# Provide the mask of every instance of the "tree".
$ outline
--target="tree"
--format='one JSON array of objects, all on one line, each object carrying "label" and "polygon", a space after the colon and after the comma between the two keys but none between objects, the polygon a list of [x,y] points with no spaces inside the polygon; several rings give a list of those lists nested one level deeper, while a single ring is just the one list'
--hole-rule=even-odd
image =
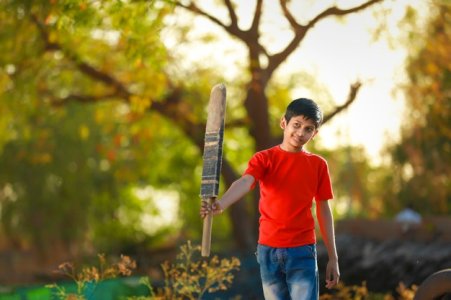
[{"label": "tree", "polygon": [[[254,142],[255,150],[262,150],[275,144],[280,138],[271,131],[269,112],[269,104],[267,92],[267,88],[276,71],[287,58],[297,49],[308,32],[319,22],[329,17],[348,15],[365,9],[381,1],[368,1],[354,7],[343,9],[333,6],[326,9],[304,24],[300,23],[290,10],[288,1],[281,0],[280,4],[284,16],[291,27],[293,34],[292,40],[277,53],[270,53],[261,41],[261,34],[262,14],[264,1],[260,0],[255,1],[255,9],[251,25],[247,30],[239,27],[239,20],[234,3],[229,0],[224,0],[223,4],[228,12],[229,22],[224,22],[210,13],[204,10],[194,1],[185,2],[181,1],[172,1],[175,5],[203,17],[207,18],[226,32],[232,37],[243,43],[247,51],[247,72],[250,76],[248,82],[244,84],[245,93],[243,101],[249,135]],[[241,248],[251,248],[254,242],[257,221],[251,223],[247,217],[245,202],[239,202],[230,208],[230,214],[233,226],[233,234]],[[324,123],[328,122],[331,118],[349,106],[355,99],[361,84],[357,82],[351,85],[347,101],[341,106],[335,108],[325,116]],[[225,157],[223,163],[223,174],[227,186],[237,179],[237,173]],[[185,131],[198,145],[202,143],[198,136]],[[254,215],[257,215],[257,204],[255,200]]]},{"label": "tree", "polygon": [[[125,103],[143,112],[147,111],[161,115],[168,120],[202,152],[205,121],[203,114],[209,87],[221,79],[209,72],[209,78],[196,78],[197,82],[185,80],[170,70],[170,49],[165,49],[158,37],[163,19],[170,11],[172,5],[208,19],[233,38],[243,43],[247,51],[246,71],[250,79],[243,85],[242,111],[230,118],[229,128],[247,132],[255,150],[261,150],[274,144],[280,137],[272,132],[269,115],[268,86],[280,66],[300,45],[303,40],[316,24],[326,19],[354,14],[376,4],[382,0],[370,0],[349,8],[333,6],[325,9],[305,22],[300,22],[290,9],[290,1],[280,0],[280,8],[293,33],[291,40],[279,52],[270,53],[262,42],[261,24],[264,1],[256,0],[251,26],[247,29],[241,28],[235,4],[228,0],[221,2],[229,18],[228,22],[223,22],[212,14],[201,9],[195,1],[128,2],[114,1],[77,2],[67,0],[37,3],[25,1],[2,1],[1,6],[2,28],[1,33],[2,53],[9,53],[0,60],[4,71],[2,75],[11,87],[2,96],[27,101],[31,105],[52,105],[56,107],[66,105],[71,102],[96,103],[115,100]],[[254,244],[256,226],[247,216],[249,211],[242,200],[229,210],[233,234],[240,248],[249,248]],[[350,105],[355,100],[361,84],[357,82],[350,85],[348,98],[343,105],[331,109],[324,118],[325,123]],[[236,168],[226,154],[223,161],[223,173],[226,185],[230,185],[238,176]],[[256,216],[256,204],[252,208]]]},{"label": "tree", "polygon": [[[449,214],[451,203],[451,187],[449,175],[451,171],[451,149],[450,97],[451,81],[451,54],[449,50],[451,46],[451,28],[449,20],[451,13],[451,6],[444,1],[432,1],[430,8],[432,13],[424,27],[419,28],[411,24],[416,24],[416,15],[414,9],[409,10],[406,16],[406,20],[411,26],[408,42],[416,47],[411,47],[410,58],[407,65],[408,81],[404,89],[407,101],[407,110],[400,143],[391,147],[391,152],[396,172],[393,175],[393,181],[392,190],[394,195],[400,199],[400,205],[412,205],[423,213]],[[399,205],[391,204],[391,210],[395,211],[400,209]]]}]

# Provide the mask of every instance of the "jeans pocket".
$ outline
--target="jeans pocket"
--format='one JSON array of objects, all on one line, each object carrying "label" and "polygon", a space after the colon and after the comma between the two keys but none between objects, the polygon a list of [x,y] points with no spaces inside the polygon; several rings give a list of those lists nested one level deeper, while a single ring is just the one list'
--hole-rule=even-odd
[{"label": "jeans pocket", "polygon": [[312,257],[316,259],[317,254],[316,251],[316,246],[315,244],[312,244],[304,246],[309,250],[309,251]]}]

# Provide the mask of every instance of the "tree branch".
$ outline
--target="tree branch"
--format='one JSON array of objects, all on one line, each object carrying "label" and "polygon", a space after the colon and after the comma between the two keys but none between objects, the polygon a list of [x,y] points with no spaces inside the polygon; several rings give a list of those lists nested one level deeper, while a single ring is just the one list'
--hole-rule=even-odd
[{"label": "tree branch", "polygon": [[280,0],[280,4],[282,8],[285,17],[293,29],[295,35],[286,48],[281,51],[280,52],[269,57],[268,74],[272,74],[287,58],[290,55],[294,52],[309,30],[313,28],[316,23],[325,18],[333,15],[336,16],[340,16],[350,14],[361,10],[384,0],[371,0],[360,5],[352,8],[346,9],[341,9],[334,6],[329,8],[325,10],[310,21],[307,25],[303,26],[297,23],[293,15],[292,15],[287,7],[288,0]]},{"label": "tree branch", "polygon": [[[217,18],[204,11],[198,7],[195,3],[191,2],[187,5],[184,4],[179,1],[174,1],[176,2],[173,2],[176,6],[181,7],[198,15],[204,16],[213,22],[227,31],[230,32],[232,26],[228,26],[222,22]],[[233,9],[230,5],[229,13],[230,15],[230,9],[233,11]],[[234,14],[236,20],[236,16],[234,12],[233,12],[233,16]],[[232,22],[233,25],[233,20],[231,16]]]},{"label": "tree branch", "polygon": [[290,54],[294,52],[307,33],[307,27],[299,25],[289,10],[287,6],[288,0],[280,0],[279,2],[285,17],[294,31],[294,37],[286,47],[282,51],[271,56],[269,58],[268,68],[267,69],[269,76],[280,66],[280,64],[284,62]]},{"label": "tree branch", "polygon": [[254,16],[252,23],[252,24],[249,30],[250,32],[254,32],[258,34],[259,27],[262,14],[262,8],[263,0],[257,0],[256,2],[256,6]]},{"label": "tree branch", "polygon": [[347,108],[353,103],[356,98],[358,92],[362,85],[360,81],[354,82],[356,83],[351,84],[347,100],[343,105],[336,107],[334,111],[330,113],[323,118],[323,124],[327,122],[336,115],[341,112]]},{"label": "tree branch", "polygon": [[364,3],[358,6],[352,8],[346,9],[341,9],[336,7],[336,6],[328,8],[311,20],[306,27],[311,28],[320,20],[332,15],[337,16],[341,16],[357,12],[379,2],[384,1],[382,0],[371,0],[369,1]]},{"label": "tree branch", "polygon": [[224,0],[224,2],[228,10],[230,19],[231,21],[230,27],[234,27],[234,28],[238,29],[238,20],[237,16],[235,12],[235,10],[230,0]]},{"label": "tree branch", "polygon": [[271,74],[286,60],[288,56],[294,52],[299,45],[300,43],[303,39],[304,38],[307,31],[305,27],[298,27],[295,32],[295,36],[293,38],[287,46],[287,47],[280,52],[273,55],[269,56],[269,61],[267,70],[269,75],[267,76],[271,76]]},{"label": "tree branch", "polygon": [[48,51],[62,51],[69,60],[74,63],[77,68],[80,72],[105,84],[113,88],[119,96],[128,99],[131,95],[124,84],[111,75],[103,72],[83,61],[75,54],[66,49],[60,44],[56,42],[52,42],[50,39],[49,34],[44,26],[35,15],[31,15],[32,22],[36,25],[45,45],[45,49]]},{"label": "tree branch", "polygon": [[295,32],[300,29],[301,25],[297,23],[297,22],[287,7],[287,0],[280,0],[280,5],[282,9],[284,15],[288,22]]},{"label": "tree branch", "polygon": [[73,102],[90,103],[96,103],[105,100],[112,100],[110,99],[118,96],[114,93],[110,93],[102,95],[87,95],[75,94],[71,94],[65,97],[61,98],[56,97],[47,92],[46,94],[50,96],[51,99],[50,102],[52,106],[59,107],[66,105],[70,102],[75,101]]},{"label": "tree branch", "polygon": [[229,13],[230,19],[230,25],[226,25],[217,18],[199,8],[198,6],[191,2],[187,6],[179,1],[172,1],[170,2],[179,7],[183,8],[193,13],[207,18],[214,23],[219,26],[227,32],[232,36],[240,40],[249,47],[247,48],[253,47],[258,50],[258,52],[270,57],[267,51],[262,45],[258,43],[258,28],[260,21],[262,8],[262,4],[263,0],[257,0],[256,10],[251,28],[245,31],[240,29],[238,25],[238,18],[234,9],[233,5],[230,0],[223,0],[226,6]]},{"label": "tree branch", "polygon": [[[104,95],[90,95],[72,94],[63,98],[58,98],[52,95],[53,101],[51,101],[54,106],[63,105],[69,101],[88,102],[93,102],[108,99],[106,98],[116,97],[122,99],[127,103],[133,94],[126,89],[125,85],[109,74],[99,71],[94,67],[80,60],[77,56],[66,49],[56,42],[51,42],[49,38],[49,34],[46,30],[45,26],[39,21],[37,17],[33,15],[32,20],[36,25],[44,41],[46,48],[53,51],[58,50],[62,51],[68,58],[71,61],[75,64],[79,71],[95,80],[102,82],[113,89],[113,91]],[[179,107],[182,99],[182,92],[180,88],[173,87],[163,101],[158,101],[152,102],[151,109],[153,109],[169,119],[179,124],[183,131],[198,145],[204,141],[198,138],[199,134],[203,132],[206,124],[198,124],[187,118],[184,110]],[[171,86],[170,81],[167,85]]]},{"label": "tree branch", "polygon": [[[102,82],[113,89],[113,91],[104,95],[88,95],[72,94],[62,98],[58,98],[53,95],[50,96],[52,105],[59,106],[66,104],[71,101],[84,102],[82,103],[106,100],[107,98],[116,97],[122,99],[127,103],[133,94],[126,89],[125,85],[109,74],[100,71],[88,64],[82,61],[74,54],[63,48],[59,43],[50,41],[48,32],[43,24],[39,21],[37,17],[33,15],[32,20],[36,25],[45,44],[47,50],[55,51],[57,50],[61,51],[75,64],[79,71],[88,76],[94,80]],[[181,127],[195,143],[199,145],[200,141],[197,137],[198,133],[206,125],[196,124],[186,118],[186,114],[180,112],[179,105],[182,95],[180,88],[172,88],[164,100],[152,102],[150,107],[164,116],[180,125]],[[172,86],[169,81],[169,86]]]},{"label": "tree branch", "polygon": [[[338,106],[330,113],[323,117],[323,120],[322,125],[326,123],[331,120],[334,116],[338,114],[350,106],[356,99],[357,94],[362,85],[361,82],[356,82],[352,84],[351,84],[349,93],[346,101],[343,105],[339,106]],[[274,145],[280,144],[283,138],[282,134],[271,138],[271,144]]]}]

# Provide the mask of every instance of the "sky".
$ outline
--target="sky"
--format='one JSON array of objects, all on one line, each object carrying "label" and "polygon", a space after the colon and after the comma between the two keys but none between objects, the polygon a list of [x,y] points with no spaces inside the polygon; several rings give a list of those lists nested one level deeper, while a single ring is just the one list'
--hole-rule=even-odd
[{"label": "sky", "polygon": [[[344,19],[329,18],[319,22],[307,35],[300,46],[281,67],[277,75],[282,78],[288,74],[306,72],[313,76],[317,85],[325,91],[318,95],[318,87],[314,90],[300,80],[299,87],[292,91],[291,98],[308,97],[316,100],[323,94],[328,94],[337,106],[346,101],[350,85],[358,80],[363,83],[356,100],[347,110],[333,118],[331,122],[322,127],[316,141],[327,148],[350,144],[363,146],[372,162],[377,165],[382,162],[381,152],[386,144],[398,140],[403,117],[404,100],[403,95],[396,87],[405,82],[404,64],[407,52],[404,44],[396,41],[402,39],[402,30],[399,23],[403,16],[407,5],[412,5],[418,8],[425,4],[425,0],[386,0],[382,6],[346,16]],[[192,62],[201,63],[207,60],[219,64],[231,84],[241,70],[238,66],[245,60],[246,51],[243,46],[232,41],[215,25],[203,18],[195,18],[190,25],[196,30],[190,32],[193,38],[207,32],[214,32],[218,40],[195,50],[184,49],[182,45],[177,45],[181,52],[190,54],[183,63],[188,65]],[[287,23],[281,17],[278,0],[267,0],[264,9],[263,42],[271,52],[280,50],[289,40],[292,34]],[[330,6],[333,1],[321,0],[291,1],[291,11],[299,21],[308,20],[319,12]],[[385,7],[392,7],[390,14],[384,20],[392,39],[391,45],[383,38],[375,41],[372,34],[378,23],[374,15]],[[248,28],[254,8],[254,1],[239,1],[237,7],[241,28]],[[216,1],[204,0],[199,2],[201,7],[224,21],[228,20],[226,11],[219,10]],[[347,0],[336,3],[341,8],[357,5],[365,1]],[[171,42],[169,38],[166,43],[171,47]]]}]

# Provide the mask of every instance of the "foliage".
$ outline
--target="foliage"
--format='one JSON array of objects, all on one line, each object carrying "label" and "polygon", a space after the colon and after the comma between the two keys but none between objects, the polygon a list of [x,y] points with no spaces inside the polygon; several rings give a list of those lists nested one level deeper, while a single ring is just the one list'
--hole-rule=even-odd
[{"label": "foliage", "polygon": [[[142,214],[155,215],[160,211],[149,209],[147,203],[157,199],[140,200],[132,193],[133,189],[152,187],[157,190],[171,190],[195,168],[198,154],[180,133],[158,115],[143,113],[151,105],[149,97],[157,101],[163,92],[164,81],[162,70],[166,61],[166,53],[159,37],[163,17],[169,12],[166,5],[155,6],[153,2],[93,1],[70,1],[0,1],[0,8],[0,85],[0,168],[0,185],[1,225],[12,243],[21,247],[34,247],[44,252],[49,245],[63,244],[66,249],[75,244],[106,248],[112,251],[138,243],[145,243],[162,235],[162,231],[147,234],[141,223]],[[123,102],[119,80],[137,94]],[[180,184],[180,193],[192,194],[193,184]],[[169,171],[174,165],[182,170],[177,174]],[[91,101],[91,105],[76,104],[78,100],[84,103]],[[164,234],[171,233],[172,229],[164,228]],[[165,150],[169,147],[175,148],[169,153]]]},{"label": "foliage", "polygon": [[127,256],[121,255],[119,263],[108,264],[104,254],[98,255],[99,265],[98,267],[94,266],[88,266],[84,267],[80,270],[76,270],[75,266],[71,263],[67,262],[62,264],[58,267],[59,272],[69,277],[76,283],[77,289],[75,293],[70,293],[64,288],[55,284],[48,285],[47,287],[53,289],[57,298],[61,300],[80,300],[89,299],[94,292],[96,286],[100,281],[121,276],[131,276],[132,270],[136,268],[136,262]]},{"label": "foliage", "polygon": [[[166,261],[161,265],[164,275],[164,287],[156,290],[155,293],[148,277],[141,278],[140,282],[146,286],[149,290],[149,296],[144,296],[128,297],[129,300],[174,299],[202,299],[202,296],[208,293],[226,290],[231,285],[234,278],[233,272],[239,270],[240,262],[236,257],[220,259],[216,256],[204,259],[200,258],[200,246],[193,246],[189,240],[188,242],[180,247],[180,252],[177,256],[175,263],[170,263]],[[94,293],[95,287],[100,281],[121,276],[130,276],[132,272],[136,267],[136,262],[127,256],[121,256],[120,261],[114,264],[108,265],[104,255],[98,255],[99,261],[99,267],[91,266],[84,267],[80,271],[76,270],[72,263],[63,263],[58,268],[60,272],[69,277],[77,284],[77,291],[74,293],[70,293],[60,286],[56,284],[48,285],[48,287],[53,289],[58,299],[65,300],[79,300],[90,299],[87,295]]]},{"label": "foliage", "polygon": [[[416,285],[412,285],[410,288],[406,287],[404,283],[400,282],[396,290],[399,296],[397,299],[402,300],[409,300],[413,299],[418,288]],[[388,299],[386,300],[390,300],[392,299]]]},{"label": "foliage", "polygon": [[228,259],[219,259],[216,255],[207,260],[200,260],[198,257],[200,253],[200,246],[193,246],[188,240],[187,244],[181,247],[181,253],[178,255],[175,263],[163,262],[162,267],[165,278],[165,285],[163,289],[156,294],[166,299],[201,299],[205,293],[212,293],[218,291],[224,291],[230,286],[234,278],[233,271],[238,271],[240,266],[240,261],[235,257]]},{"label": "foliage", "polygon": [[320,296],[320,300],[374,300],[413,300],[417,288],[418,287],[414,285],[409,288],[405,286],[402,282],[398,284],[397,290],[397,294],[396,298],[391,294],[383,294],[373,293],[369,292],[365,281],[360,286],[356,285],[348,286],[341,282],[337,286],[333,288],[334,291]]},{"label": "foliage", "polygon": [[394,166],[391,178],[386,181],[391,181],[389,193],[401,200],[397,203],[393,202],[387,203],[387,208],[393,211],[399,210],[401,205],[405,206],[410,205],[416,209],[427,214],[449,214],[451,206],[451,183],[449,175],[451,171],[451,125],[450,121],[451,59],[451,26],[449,20],[451,12],[451,6],[442,1],[431,1],[430,6],[431,15],[426,25],[421,28],[416,27],[416,17],[415,12],[412,8],[406,16],[406,21],[413,29],[410,33],[408,42],[417,47],[411,47],[407,69],[409,80],[404,89],[407,101],[407,110],[400,143],[391,147],[391,151]]},{"label": "foliage", "polygon": [[335,215],[339,218],[363,217],[370,218],[380,217],[383,213],[384,200],[379,197],[380,181],[383,176],[389,172],[382,166],[372,166],[364,148],[360,146],[342,146],[332,150],[316,149],[313,151],[327,158],[336,197],[331,203],[334,210]]},{"label": "foliage", "polygon": [[[74,104],[53,110],[43,110],[30,119],[33,129],[25,130],[17,124],[17,138],[8,142],[0,155],[0,165],[3,171],[0,175],[2,214],[1,222],[9,238],[24,246],[33,245],[42,250],[61,242],[67,246],[79,243],[116,251],[131,244],[151,242],[147,230],[141,222],[143,215],[153,216],[161,213],[154,204],[158,195],[178,185],[178,176],[187,176],[194,167],[196,154],[183,138],[173,133],[169,139],[166,131],[171,131],[164,122],[154,123],[147,119],[129,120],[134,114],[115,102],[86,107]],[[149,198],[140,199],[134,191],[137,188],[146,188],[150,186],[161,193],[152,192]],[[153,231],[154,240],[163,234],[169,235],[176,227],[171,224]],[[154,146],[159,144],[184,146],[179,150],[175,149],[166,155],[157,154],[164,149]],[[177,173],[167,172],[173,165],[183,169]],[[178,190],[183,191],[193,187],[180,184]]]}]

